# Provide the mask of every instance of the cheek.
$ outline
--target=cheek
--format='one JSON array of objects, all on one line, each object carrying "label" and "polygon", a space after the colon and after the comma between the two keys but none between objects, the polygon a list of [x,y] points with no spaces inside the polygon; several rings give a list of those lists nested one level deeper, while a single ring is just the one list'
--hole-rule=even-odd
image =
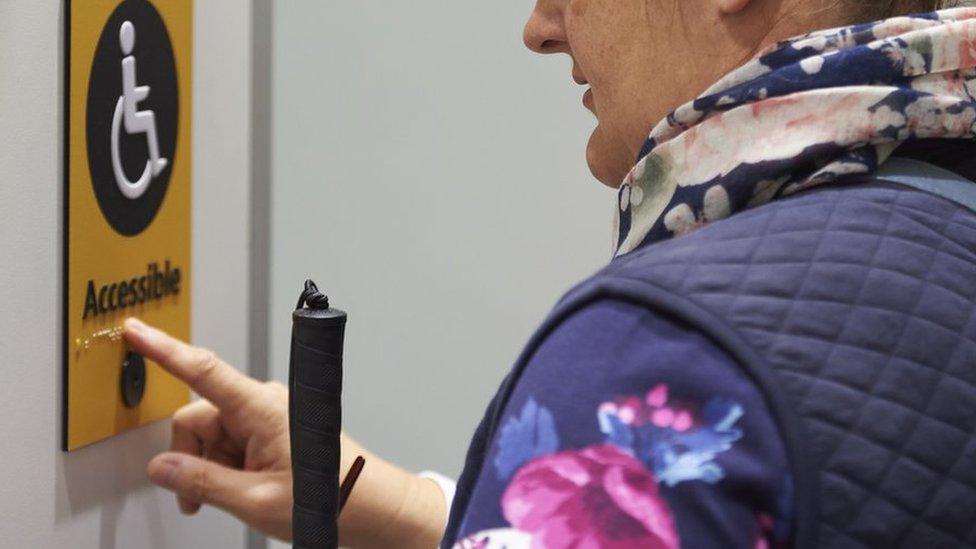
[{"label": "cheek", "polygon": [[595,92],[607,93],[631,60],[626,58],[636,51],[633,34],[629,28],[627,5],[635,0],[571,0],[565,18],[566,37],[575,62],[585,75]]},{"label": "cheek", "polygon": [[567,25],[567,36],[573,59],[575,63],[583,73],[595,93],[606,94],[611,91],[615,83],[626,69],[626,62],[621,58],[627,54],[626,45],[621,43],[619,38],[601,35],[602,29],[594,27],[594,23],[589,21],[569,21]]},{"label": "cheek", "polygon": [[587,160],[594,175],[603,183],[614,187],[618,186],[632,166],[652,127],[671,109],[691,95],[685,88],[695,84],[689,77],[688,55],[684,53],[688,38],[679,34],[671,16],[674,6],[670,0],[570,0],[566,14],[566,34],[574,61],[585,76],[592,90],[593,104],[598,124],[587,146]]},{"label": "cheek", "polygon": [[[567,36],[574,60],[587,79],[592,92],[594,111],[599,123],[599,131],[603,136],[595,136],[594,141],[624,148],[611,155],[618,159],[625,158],[626,170],[633,164],[633,157],[641,146],[652,123],[647,112],[654,93],[652,82],[644,74],[651,48],[644,33],[632,28],[636,24],[644,25],[644,15],[634,13],[635,0],[589,0],[584,14],[580,17],[572,8],[578,0],[574,0],[567,15]],[[639,4],[648,0],[636,0]]]}]

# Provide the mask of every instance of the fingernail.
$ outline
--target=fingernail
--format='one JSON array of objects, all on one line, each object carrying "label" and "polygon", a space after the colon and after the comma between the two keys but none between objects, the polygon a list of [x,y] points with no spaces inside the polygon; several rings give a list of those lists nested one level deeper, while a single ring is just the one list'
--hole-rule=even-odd
[{"label": "fingernail", "polygon": [[166,488],[172,488],[178,470],[183,465],[183,461],[179,456],[173,455],[167,455],[154,461],[150,468],[149,475],[150,481],[159,486]]},{"label": "fingernail", "polygon": [[133,317],[129,317],[124,321],[124,325],[125,329],[134,332],[141,334],[147,333],[148,326],[138,319]]}]

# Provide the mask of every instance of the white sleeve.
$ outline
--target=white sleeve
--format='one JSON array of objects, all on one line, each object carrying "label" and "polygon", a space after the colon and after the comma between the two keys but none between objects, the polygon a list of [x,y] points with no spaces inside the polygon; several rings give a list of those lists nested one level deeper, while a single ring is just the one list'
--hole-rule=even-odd
[{"label": "white sleeve", "polygon": [[[456,482],[448,477],[433,471],[422,471],[417,475],[423,478],[431,480],[438,485],[443,494],[445,501],[445,507],[449,516],[451,507],[456,491]],[[447,518],[444,519],[446,524]]]}]

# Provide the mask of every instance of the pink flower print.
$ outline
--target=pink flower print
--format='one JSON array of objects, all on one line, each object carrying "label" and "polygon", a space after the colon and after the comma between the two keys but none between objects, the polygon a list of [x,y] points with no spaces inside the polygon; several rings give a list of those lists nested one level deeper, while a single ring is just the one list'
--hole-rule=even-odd
[{"label": "pink flower print", "polygon": [[651,412],[650,419],[653,424],[663,429],[671,429],[679,433],[687,431],[694,426],[694,419],[691,413],[687,410],[668,407],[662,407]]},{"label": "pink flower print", "polygon": [[639,399],[635,397],[628,397],[617,403],[617,415],[625,424],[634,424],[637,420],[642,408],[642,405]]},{"label": "pink flower print", "polygon": [[503,495],[501,503],[504,516],[516,529],[533,535],[532,547],[585,549],[678,548],[679,541],[674,522],[666,503],[659,493],[656,480],[635,458],[613,445],[589,447],[579,451],[567,451],[540,457],[522,467],[516,474]]},{"label": "pink flower print", "polygon": [[598,418],[605,423],[607,417],[612,416],[618,421],[626,425],[637,426],[652,424],[663,429],[671,429],[678,432],[684,432],[695,426],[697,422],[692,405],[675,401],[669,401],[669,393],[667,385],[659,384],[647,392],[643,400],[635,396],[621,397],[614,401],[602,403],[598,408]]},{"label": "pink flower print", "polygon": [[694,420],[691,414],[686,410],[679,410],[672,421],[671,428],[679,432],[686,432],[694,426]]},{"label": "pink flower print", "polygon": [[668,211],[663,220],[665,227],[677,236],[686,234],[708,223],[728,217],[731,212],[729,196],[726,190],[720,185],[714,185],[705,192],[702,210],[697,213],[686,203],[679,204]]},{"label": "pink flower print", "polygon": [[602,403],[597,409],[597,420],[606,443],[612,444],[633,456],[647,467],[658,481],[671,486],[690,480],[700,480],[711,483],[717,482],[725,476],[722,469],[715,461],[716,455],[731,448],[732,444],[741,438],[743,432],[734,425],[743,414],[743,408],[735,402],[713,397],[702,406],[672,398],[667,384],[658,384],[650,389],[642,398],[628,396]]},{"label": "pink flower print", "polygon": [[649,390],[645,397],[645,403],[652,409],[648,412],[651,423],[663,428],[669,428],[679,432],[684,432],[696,425],[695,415],[693,411],[694,406],[689,404],[670,400],[668,389],[666,384],[660,384]]},{"label": "pink flower print", "polygon": [[669,408],[661,408],[654,411],[651,415],[651,422],[655,425],[662,428],[669,428],[672,424],[674,422],[675,414],[673,410]]},{"label": "pink flower print", "polygon": [[665,405],[668,399],[668,387],[664,384],[658,384],[647,393],[645,400],[648,406],[659,408]]},{"label": "pink flower print", "polygon": [[674,403],[668,407],[669,394],[667,385],[659,384],[650,390],[645,397],[645,403],[652,409],[648,412],[651,423],[660,428],[669,428],[678,432],[686,432],[694,426],[695,420],[691,411]]}]

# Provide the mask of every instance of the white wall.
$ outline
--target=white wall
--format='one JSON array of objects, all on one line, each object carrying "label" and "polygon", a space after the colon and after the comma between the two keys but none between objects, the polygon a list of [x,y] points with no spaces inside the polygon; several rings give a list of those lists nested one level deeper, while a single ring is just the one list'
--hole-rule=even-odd
[{"label": "white wall", "polygon": [[523,0],[424,2],[290,0],[275,3],[272,223],[272,373],[283,380],[287,371],[290,314],[304,277],[313,276],[332,296],[334,305],[350,312],[346,345],[344,426],[370,448],[412,469],[432,467],[456,476],[471,435],[491,395],[538,322],[564,291],[608,260],[613,194],[591,178],[584,162],[585,144],[594,121],[580,104],[582,89],[572,83],[568,59],[536,56],[523,48],[520,31],[533,3]]},{"label": "white wall", "polygon": [[[222,513],[208,509],[190,520],[180,516],[170,495],[149,486],[143,471],[148,458],[168,446],[169,422],[161,422],[70,454],[59,451],[60,430],[61,252],[61,46],[62,4],[55,0],[0,0],[0,300],[0,326],[0,494],[0,546],[23,548],[243,548],[245,529]],[[193,335],[195,342],[212,347],[237,364],[246,365],[248,235],[246,227],[248,207],[249,5],[231,0],[200,0],[196,2],[194,88]]]}]

